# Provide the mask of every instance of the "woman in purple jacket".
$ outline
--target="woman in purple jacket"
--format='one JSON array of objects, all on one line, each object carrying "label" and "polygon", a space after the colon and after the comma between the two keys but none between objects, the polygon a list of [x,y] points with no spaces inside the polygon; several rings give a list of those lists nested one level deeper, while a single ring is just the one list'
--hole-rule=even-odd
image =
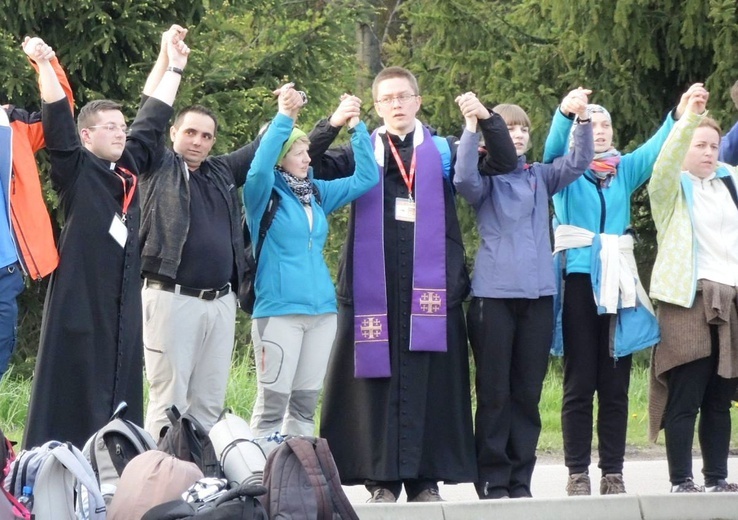
[{"label": "woman in purple jacket", "polygon": [[[536,459],[535,453],[541,426],[538,404],[546,371],[553,330],[553,296],[556,291],[549,230],[549,197],[582,175],[594,156],[592,133],[586,113],[588,90],[578,89],[566,96],[561,106],[568,112],[579,115],[579,123],[573,131],[573,152],[549,164],[527,163],[525,153],[529,146],[530,120],[518,105],[498,105],[491,114],[471,92],[456,98],[467,123],[458,148],[454,182],[456,189],[475,208],[481,243],[477,254],[472,282],[473,297],[467,315],[470,340],[475,359],[477,406],[475,422],[478,473],[477,492],[480,499],[531,497],[530,482]],[[492,177],[479,175],[478,127],[483,137],[492,117],[501,117],[505,120],[518,153],[518,168],[513,172]]]}]

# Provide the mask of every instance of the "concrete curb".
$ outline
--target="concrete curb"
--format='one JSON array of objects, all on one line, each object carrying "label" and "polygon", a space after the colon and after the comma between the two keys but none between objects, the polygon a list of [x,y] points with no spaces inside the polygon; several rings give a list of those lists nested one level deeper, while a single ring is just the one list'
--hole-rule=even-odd
[{"label": "concrete curb", "polygon": [[681,495],[622,495],[616,496],[539,499],[502,500],[467,502],[449,502],[429,504],[398,503],[394,504],[363,504],[354,506],[360,520],[460,520],[493,519],[518,520],[673,520],[725,520],[738,518],[738,494],[687,494]]}]

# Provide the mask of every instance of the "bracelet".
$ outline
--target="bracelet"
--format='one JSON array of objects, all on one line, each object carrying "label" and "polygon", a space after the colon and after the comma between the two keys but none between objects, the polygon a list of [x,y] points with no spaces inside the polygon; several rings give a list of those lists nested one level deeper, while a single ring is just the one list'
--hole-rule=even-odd
[{"label": "bracelet", "polygon": [[176,73],[180,75],[183,75],[184,70],[178,67],[170,66],[168,67],[167,67],[166,71],[170,71]]},{"label": "bracelet", "polygon": [[591,118],[586,118],[588,119],[579,119],[577,120],[577,124],[589,123],[591,122]]}]

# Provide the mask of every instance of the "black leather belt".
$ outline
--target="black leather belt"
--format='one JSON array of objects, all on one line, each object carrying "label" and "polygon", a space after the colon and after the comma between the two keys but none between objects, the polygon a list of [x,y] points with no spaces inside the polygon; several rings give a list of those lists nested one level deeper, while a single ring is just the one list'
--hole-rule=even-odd
[{"label": "black leather belt", "polygon": [[219,289],[200,289],[192,288],[173,283],[159,281],[147,278],[145,280],[145,287],[156,289],[183,295],[210,301],[220,298],[230,293],[231,289],[230,284],[227,284],[223,287]]}]

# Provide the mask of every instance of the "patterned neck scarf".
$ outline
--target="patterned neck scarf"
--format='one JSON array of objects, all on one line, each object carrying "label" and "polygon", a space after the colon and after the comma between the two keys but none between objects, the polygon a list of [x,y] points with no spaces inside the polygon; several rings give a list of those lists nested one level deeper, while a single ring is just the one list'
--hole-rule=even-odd
[{"label": "patterned neck scarf", "polygon": [[599,180],[601,187],[608,188],[612,179],[617,173],[617,168],[620,162],[621,157],[621,153],[614,148],[605,152],[595,154],[594,158],[589,167],[595,177]]},{"label": "patterned neck scarf", "polygon": [[292,191],[303,205],[311,205],[311,196],[313,193],[313,185],[310,178],[308,177],[301,179],[284,170],[281,166],[276,166],[276,168],[280,173]]}]

